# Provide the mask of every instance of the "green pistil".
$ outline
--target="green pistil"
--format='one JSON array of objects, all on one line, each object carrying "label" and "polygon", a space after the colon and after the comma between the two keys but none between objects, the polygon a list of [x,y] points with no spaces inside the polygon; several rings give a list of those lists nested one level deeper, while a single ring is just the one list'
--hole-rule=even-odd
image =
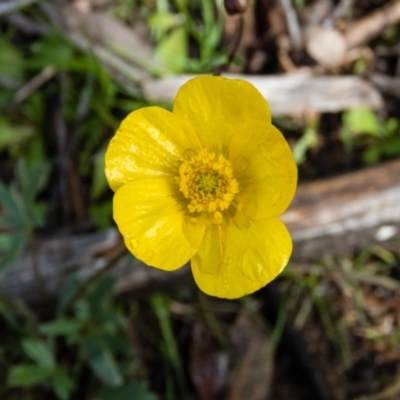
[{"label": "green pistil", "polygon": [[212,172],[205,172],[198,177],[197,183],[200,191],[204,193],[205,194],[209,194],[214,195],[219,186],[219,183],[220,177],[216,174]]}]

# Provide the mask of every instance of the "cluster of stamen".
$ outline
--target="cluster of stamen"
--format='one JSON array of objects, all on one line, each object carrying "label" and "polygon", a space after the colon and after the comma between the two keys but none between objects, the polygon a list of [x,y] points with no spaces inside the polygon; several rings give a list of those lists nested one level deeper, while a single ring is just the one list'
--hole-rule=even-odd
[{"label": "cluster of stamen", "polygon": [[222,217],[221,211],[227,210],[235,195],[239,190],[237,181],[233,176],[233,172],[231,164],[221,153],[217,159],[215,154],[204,149],[197,153],[191,154],[184,160],[179,169],[179,176],[177,179],[180,190],[189,201],[187,207],[190,213],[208,213],[212,216],[215,223],[222,223]]}]

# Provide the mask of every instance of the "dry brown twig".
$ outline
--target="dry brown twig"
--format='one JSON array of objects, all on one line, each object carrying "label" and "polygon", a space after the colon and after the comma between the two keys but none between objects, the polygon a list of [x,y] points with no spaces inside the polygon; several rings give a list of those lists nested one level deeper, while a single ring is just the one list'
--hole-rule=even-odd
[{"label": "dry brown twig", "polygon": [[47,67],[43,69],[40,73],[33,78],[17,91],[14,96],[14,100],[17,102],[21,102],[25,100],[30,96],[43,85],[55,76],[57,72],[55,68],[51,66],[47,66]]},{"label": "dry brown twig", "polygon": [[326,27],[319,25],[312,26],[307,29],[307,42],[306,44],[307,50],[312,57],[323,66],[329,68],[337,67],[343,64],[350,55],[350,51],[360,47],[379,34],[385,29],[394,24],[400,21],[400,1],[396,0],[377,10],[350,25],[343,33],[330,26]]},{"label": "dry brown twig", "polygon": [[[374,242],[383,243],[400,233],[400,183],[398,179],[400,175],[400,161],[394,161],[379,166],[331,179],[314,182],[300,186],[292,206],[282,217],[292,234],[294,242],[293,261],[309,260],[327,254],[342,254],[365,246]],[[0,292],[22,299],[34,306],[51,309],[54,299],[67,278],[75,273],[86,279],[104,268],[114,258],[116,249],[122,246],[120,236],[114,228],[107,231],[81,235],[37,240],[37,254],[43,278],[46,282],[49,295],[44,302],[40,296],[31,267],[31,256],[28,251],[0,281]],[[188,278],[190,272],[186,267],[170,273],[147,267],[142,263],[129,257],[125,257],[116,263],[116,268],[112,271],[118,278],[117,291],[122,295],[146,293],[161,287],[166,288],[180,284]]]},{"label": "dry brown twig", "polygon": [[[248,76],[236,74],[225,74],[226,77],[245,79],[253,84],[263,95],[268,101],[274,116],[293,115],[307,116],[314,112],[336,112],[355,107],[368,107],[379,110],[383,104],[381,96],[377,90],[367,82],[358,77],[350,76],[323,76],[315,77],[301,73],[295,74],[261,76],[254,75]],[[153,80],[147,80],[143,82],[142,87],[145,96],[151,100],[173,100],[179,87],[192,77],[192,75],[179,75]]]}]

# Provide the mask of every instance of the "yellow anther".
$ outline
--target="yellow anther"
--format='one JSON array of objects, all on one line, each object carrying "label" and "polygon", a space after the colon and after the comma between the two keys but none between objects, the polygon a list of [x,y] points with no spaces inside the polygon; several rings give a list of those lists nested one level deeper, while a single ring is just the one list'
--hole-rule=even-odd
[{"label": "yellow anther", "polygon": [[214,212],[216,209],[216,203],[212,201],[208,204],[208,211],[210,212]]},{"label": "yellow anther", "polygon": [[214,215],[215,223],[219,224],[222,223],[223,219],[222,214],[219,212],[215,212]]}]

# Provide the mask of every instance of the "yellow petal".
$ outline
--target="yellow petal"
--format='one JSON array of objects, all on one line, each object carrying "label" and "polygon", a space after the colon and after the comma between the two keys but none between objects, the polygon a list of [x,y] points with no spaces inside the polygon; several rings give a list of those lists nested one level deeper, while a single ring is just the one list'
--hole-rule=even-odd
[{"label": "yellow petal", "polygon": [[[269,107],[266,101],[257,89],[248,82],[241,80],[235,80],[212,76],[200,76],[190,80],[179,89],[173,107],[173,113],[189,121],[195,130],[202,143],[208,150],[224,154],[233,164],[237,157],[250,155],[257,147],[271,123],[271,116]],[[258,129],[253,129],[255,124]]]},{"label": "yellow petal", "polygon": [[123,121],[109,145],[105,158],[105,173],[110,186],[115,191],[121,186],[136,179],[155,177],[161,177],[175,173],[179,163],[179,159],[187,148],[196,150],[200,148],[200,143],[190,124],[170,112],[158,107],[145,107],[130,113]]},{"label": "yellow petal", "polygon": [[123,237],[126,245],[133,255],[147,264],[165,270],[173,270],[183,266],[197,252],[197,248],[193,247],[193,243],[201,244],[198,236],[202,235],[203,229],[200,225],[192,226],[190,233],[194,238],[190,242],[183,231],[183,226],[185,218],[177,193],[176,183],[172,180],[153,178],[134,181],[119,188],[114,197],[114,218]]},{"label": "yellow petal", "polygon": [[284,138],[278,129],[271,125],[263,140],[259,142],[257,151],[254,151],[252,155],[242,163],[235,163],[236,171],[235,178],[238,179],[240,191],[235,200],[240,204],[240,210],[246,215],[252,218],[261,219],[273,218],[282,214],[286,209],[292,200],[297,186],[297,168],[289,146]]},{"label": "yellow petal", "polygon": [[292,243],[291,238],[285,226],[278,218],[268,220],[256,221],[247,229],[239,230],[234,224],[207,228],[201,247],[190,263],[195,281],[201,290],[210,295],[223,298],[233,299],[249,294],[263,287],[277,276],[287,264],[292,251]]}]

